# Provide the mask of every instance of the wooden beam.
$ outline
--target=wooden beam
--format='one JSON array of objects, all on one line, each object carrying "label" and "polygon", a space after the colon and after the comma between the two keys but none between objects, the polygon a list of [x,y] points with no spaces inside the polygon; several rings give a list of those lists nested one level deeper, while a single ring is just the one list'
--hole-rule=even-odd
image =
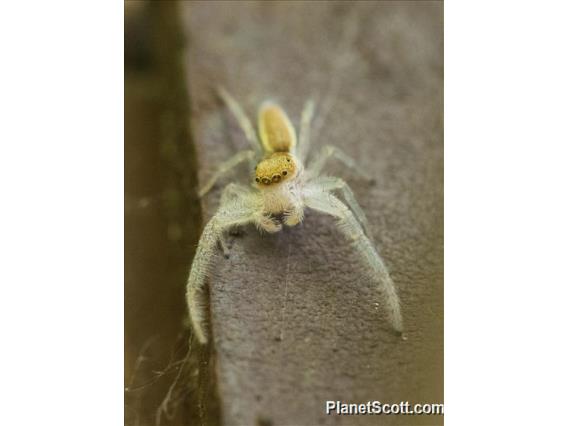
[{"label": "wooden beam", "polygon": [[[216,86],[227,87],[254,120],[259,103],[270,97],[285,107],[297,128],[302,106],[310,95],[318,100],[318,113],[330,109],[314,140],[314,150],[328,143],[340,147],[375,178],[372,184],[335,164],[328,170],[348,180],[369,219],[372,234],[399,290],[406,327],[406,342],[392,333],[386,321],[375,285],[362,275],[361,262],[336,229],[332,219],[309,211],[304,224],[277,234],[261,236],[252,226],[234,240],[229,259],[219,258],[210,287],[212,345],[216,356],[216,371],[222,418],[225,425],[382,424],[442,424],[443,416],[336,416],[324,414],[327,399],[355,403],[377,400],[386,403],[443,403],[443,4],[436,2],[187,2],[182,4],[183,27],[189,42],[185,57],[191,109],[192,131],[196,145],[201,183],[211,175],[217,164],[248,145],[244,136],[216,94]],[[221,185],[203,200],[204,221],[211,217],[218,204]],[[234,180],[247,183],[246,167],[222,183]]]}]

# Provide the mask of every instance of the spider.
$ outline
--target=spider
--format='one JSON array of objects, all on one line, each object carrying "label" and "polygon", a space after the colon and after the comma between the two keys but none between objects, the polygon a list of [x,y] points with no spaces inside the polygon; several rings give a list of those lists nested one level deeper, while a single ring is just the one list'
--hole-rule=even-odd
[{"label": "spider", "polygon": [[[252,149],[241,151],[223,163],[199,192],[200,197],[204,196],[223,175],[247,160],[255,175],[250,187],[230,182],[223,190],[218,210],[206,225],[200,238],[187,282],[186,295],[191,324],[198,341],[204,345],[207,341],[207,334],[204,327],[204,307],[199,298],[216,252],[218,243],[226,258],[228,253],[224,238],[225,233],[233,228],[253,223],[261,232],[275,233],[281,231],[284,226],[295,226],[303,220],[306,208],[335,217],[338,228],[360,257],[370,278],[376,282],[384,298],[388,318],[395,331],[402,334],[403,325],[399,301],[394,284],[383,261],[373,245],[366,217],[346,182],[337,177],[322,176],[322,171],[328,159],[334,157],[348,167],[359,171],[353,159],[337,148],[327,145],[304,167],[310,144],[310,125],[315,109],[313,100],[306,101],[301,117],[299,140],[287,114],[278,104],[267,100],[261,105],[258,114],[258,137],[241,107],[227,91],[220,87],[219,94],[240,125]],[[336,191],[343,195],[346,205],[336,195]]]}]

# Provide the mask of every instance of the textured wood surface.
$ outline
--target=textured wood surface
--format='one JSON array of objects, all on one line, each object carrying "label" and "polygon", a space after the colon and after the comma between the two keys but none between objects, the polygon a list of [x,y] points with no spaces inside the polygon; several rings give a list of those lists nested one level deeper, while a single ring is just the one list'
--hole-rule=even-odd
[{"label": "textured wood surface", "polygon": [[[274,235],[260,235],[252,226],[234,240],[230,258],[217,260],[215,277],[210,280],[211,326],[222,418],[225,425],[400,424],[442,424],[442,416],[326,416],[325,400],[400,402],[443,402],[443,6],[436,2],[363,2],[359,3],[319,2],[185,2],[181,12],[188,43],[185,58],[191,107],[191,128],[196,145],[201,183],[212,174],[216,165],[248,144],[237,125],[215,94],[215,86],[223,85],[236,97],[252,118],[262,100],[273,98],[286,108],[297,127],[303,103],[309,95],[323,99],[337,88],[337,94],[314,143],[314,149],[329,143],[342,148],[376,179],[373,185],[334,163],[328,171],[347,179],[368,216],[373,236],[399,290],[408,338],[405,342],[392,333],[384,317],[375,285],[362,276],[359,260],[335,228],[333,219],[308,211],[304,224]],[[221,187],[231,180],[247,181],[244,165],[203,200],[205,221],[216,211]],[[354,21],[356,32],[345,28]]]}]

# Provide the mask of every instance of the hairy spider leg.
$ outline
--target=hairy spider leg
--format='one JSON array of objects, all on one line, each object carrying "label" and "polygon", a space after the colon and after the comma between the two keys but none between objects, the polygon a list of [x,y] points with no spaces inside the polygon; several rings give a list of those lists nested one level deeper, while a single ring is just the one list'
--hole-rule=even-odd
[{"label": "hairy spider leg", "polygon": [[[221,195],[220,202],[220,206],[225,206],[229,205],[230,201],[237,197],[241,196],[245,196],[250,193],[250,189],[243,185],[235,183],[229,183],[224,189]],[[230,233],[239,227],[235,226],[227,230],[229,232],[224,232],[219,236],[219,241],[224,257],[228,259],[230,255],[229,246],[226,241],[227,237],[226,233]]]},{"label": "hairy spider leg", "polygon": [[206,184],[199,190],[198,195],[199,197],[203,197],[205,195],[211,190],[218,180],[244,161],[248,160],[251,161],[256,158],[256,152],[251,150],[247,150],[245,151],[241,151],[219,165],[214,173],[208,180]]},{"label": "hairy spider leg", "polygon": [[299,141],[298,152],[298,157],[300,162],[304,163],[306,159],[309,152],[310,146],[310,132],[311,124],[314,114],[315,106],[315,102],[310,98],[305,104],[302,113],[301,120]]},{"label": "hairy spider leg", "polygon": [[219,95],[226,104],[239,124],[253,150],[260,156],[263,151],[262,145],[258,139],[254,129],[250,121],[237,101],[223,87],[219,87],[218,90]]},{"label": "hairy spider leg", "polygon": [[195,335],[200,343],[207,343],[207,336],[204,326],[205,315],[206,309],[202,291],[206,278],[210,275],[212,263],[216,256],[217,243],[223,239],[224,233],[234,227],[253,223],[261,230],[268,232],[276,232],[281,229],[281,225],[277,223],[271,218],[264,215],[261,208],[261,199],[258,194],[241,185],[231,184],[226,187],[221,197],[221,201],[218,211],[205,226],[199,241],[196,253],[194,257],[186,287],[186,296],[190,319]]},{"label": "hairy spider leg", "polygon": [[349,185],[341,178],[328,176],[323,176],[317,178],[310,182],[310,184],[316,185],[320,190],[329,191],[335,190],[340,191],[351,210],[363,228],[368,238],[372,240],[372,234],[369,227],[368,221],[364,212],[357,201]]},{"label": "hairy spider leg", "polygon": [[393,282],[383,261],[369,239],[365,236],[361,227],[350,210],[336,197],[329,192],[313,190],[311,191],[306,191],[305,200],[306,206],[314,210],[331,215],[337,219],[339,229],[344,236],[352,242],[353,246],[361,257],[365,259],[366,263],[370,268],[370,274],[378,283],[385,300],[387,316],[393,327],[396,331],[402,333],[403,329],[403,324],[399,299]]},{"label": "hairy spider leg", "polygon": [[321,150],[308,165],[307,170],[312,178],[320,175],[323,168],[331,157],[335,158],[344,164],[348,168],[353,170],[362,177],[368,180],[372,180],[372,177],[360,167],[356,163],[351,157],[346,154],[340,149],[331,145],[325,145]]}]

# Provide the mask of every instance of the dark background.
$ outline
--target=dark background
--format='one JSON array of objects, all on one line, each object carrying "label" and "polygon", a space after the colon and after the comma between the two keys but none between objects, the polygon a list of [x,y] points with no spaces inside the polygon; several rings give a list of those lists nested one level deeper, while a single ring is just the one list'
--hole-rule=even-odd
[{"label": "dark background", "polygon": [[195,418],[203,417],[202,401],[206,399],[211,407],[215,398],[207,393],[209,388],[195,373],[198,365],[208,363],[208,353],[197,348],[189,351],[190,332],[186,326],[185,283],[201,225],[201,215],[196,193],[196,173],[195,156],[188,128],[188,105],[180,60],[185,41],[178,23],[176,2],[126,2],[125,7],[125,389],[125,423],[129,425],[155,424],[159,413],[161,424],[185,424]]}]

